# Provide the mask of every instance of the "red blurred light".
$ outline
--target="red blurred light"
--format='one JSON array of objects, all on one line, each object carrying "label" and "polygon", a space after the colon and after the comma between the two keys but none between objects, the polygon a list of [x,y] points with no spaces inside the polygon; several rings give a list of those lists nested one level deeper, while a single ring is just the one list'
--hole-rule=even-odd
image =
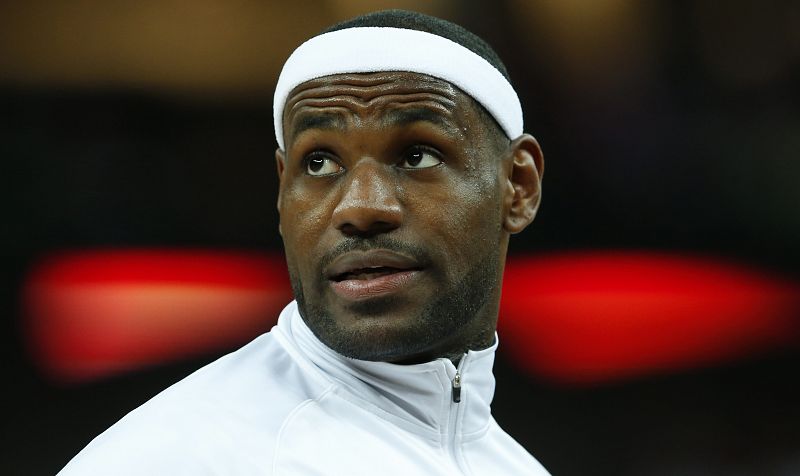
[{"label": "red blurred light", "polygon": [[25,303],[28,338],[33,356],[46,373],[56,380],[71,381],[91,379],[226,348],[242,343],[267,330],[274,324],[282,307],[291,300],[291,291],[283,257],[241,252],[162,250],[114,250],[64,253],[42,261],[31,272],[25,286]]},{"label": "red blurred light", "polygon": [[499,325],[503,346],[519,365],[545,378],[566,383],[589,383],[711,364],[787,344],[798,337],[797,315],[800,308],[797,285],[751,269],[708,259],[632,252],[596,252],[566,254],[537,258],[514,257],[506,267]]}]

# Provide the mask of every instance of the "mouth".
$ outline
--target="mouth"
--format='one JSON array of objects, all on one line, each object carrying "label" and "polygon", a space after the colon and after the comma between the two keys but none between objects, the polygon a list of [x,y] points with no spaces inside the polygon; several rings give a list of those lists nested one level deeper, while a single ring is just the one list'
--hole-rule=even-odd
[{"label": "mouth", "polygon": [[357,301],[400,292],[415,282],[423,271],[423,267],[414,259],[388,250],[371,250],[363,252],[351,252],[343,255],[334,260],[324,273],[334,293],[345,300]]},{"label": "mouth", "polygon": [[421,268],[409,268],[405,269],[385,266],[375,266],[349,270],[331,277],[330,280],[336,282],[351,280],[363,281],[375,279],[385,276],[410,271],[416,271]]}]

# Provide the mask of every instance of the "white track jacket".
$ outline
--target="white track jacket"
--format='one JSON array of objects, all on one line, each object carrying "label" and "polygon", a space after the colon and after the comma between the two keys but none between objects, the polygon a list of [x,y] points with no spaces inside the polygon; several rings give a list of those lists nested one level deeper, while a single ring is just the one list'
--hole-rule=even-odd
[{"label": "white track jacket", "polygon": [[293,302],[284,309],[275,328],[242,348],[206,366],[149,400],[96,438],[61,471],[60,476],[225,475],[332,475],[336,476],[417,475],[545,475],[549,474],[532,456],[499,427],[489,412],[495,384],[492,372],[496,344],[490,348],[465,354],[457,368],[445,358],[418,365],[403,365],[355,360],[341,356],[320,342],[306,326]]}]

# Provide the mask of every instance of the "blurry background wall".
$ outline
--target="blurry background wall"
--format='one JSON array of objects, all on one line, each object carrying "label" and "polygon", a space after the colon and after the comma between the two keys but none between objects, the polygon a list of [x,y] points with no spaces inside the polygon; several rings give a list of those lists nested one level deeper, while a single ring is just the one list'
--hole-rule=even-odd
[{"label": "blurry background wall", "polygon": [[[44,1],[0,3],[0,150],[6,219],[0,239],[2,267],[2,347],[5,376],[2,459],[10,474],[52,474],[101,430],[169,384],[269,327],[273,315],[220,341],[170,353],[170,342],[199,324],[191,312],[171,313],[172,333],[159,334],[167,350],[95,378],[64,378],[57,361],[65,355],[41,336],[55,327],[41,305],[60,301],[39,284],[131,283],[131,263],[140,263],[129,299],[142,299],[140,281],[211,287],[217,294],[182,288],[182,295],[225,301],[238,293],[280,288],[267,272],[281,253],[275,202],[271,96],[280,66],[295,46],[328,24],[377,8],[409,8],[454,20],[486,38],[505,60],[526,110],[526,128],[540,140],[547,159],[542,209],[533,226],[512,240],[504,325],[550,351],[526,354],[512,337],[501,346],[494,413],[501,424],[557,475],[800,474],[800,408],[797,284],[800,279],[800,6],[797,2],[577,0],[541,1],[211,1]],[[658,313],[678,293],[700,305]],[[602,372],[591,365],[621,347]],[[587,298],[587,290],[616,303],[611,308]],[[532,305],[516,288],[536,285]],[[203,272],[174,274],[192,262]],[[653,348],[663,348],[668,358],[652,359]],[[91,256],[105,260],[92,269]],[[622,265],[631,275],[613,274]],[[582,353],[588,342],[597,353]]]}]

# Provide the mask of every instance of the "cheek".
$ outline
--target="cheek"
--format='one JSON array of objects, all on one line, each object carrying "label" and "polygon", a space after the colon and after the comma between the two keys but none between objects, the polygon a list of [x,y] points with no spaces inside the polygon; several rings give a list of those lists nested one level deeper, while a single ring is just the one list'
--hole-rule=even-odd
[{"label": "cheek", "polygon": [[469,268],[475,261],[479,261],[485,254],[499,245],[502,228],[501,223],[501,213],[502,207],[497,180],[491,176],[466,180],[458,180],[446,187],[442,187],[427,197],[425,205],[421,205],[417,211],[419,218],[425,222],[420,225],[429,233],[426,240],[445,254],[441,257],[446,261],[449,273],[458,274]]},{"label": "cheek", "polygon": [[295,263],[296,259],[310,258],[306,261],[312,261],[313,259],[309,252],[320,239],[329,221],[328,207],[325,206],[325,200],[320,197],[313,197],[306,191],[296,189],[285,191],[281,201],[280,219],[283,239],[287,257],[294,266],[300,264],[303,269],[302,263]]}]

